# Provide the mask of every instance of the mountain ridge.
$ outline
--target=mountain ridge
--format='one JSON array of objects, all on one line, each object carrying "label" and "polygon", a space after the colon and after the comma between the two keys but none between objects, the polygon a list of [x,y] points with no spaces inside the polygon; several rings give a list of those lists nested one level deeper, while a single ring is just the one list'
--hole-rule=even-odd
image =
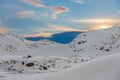
[{"label": "mountain ridge", "polygon": [[53,41],[46,40],[34,41],[29,41],[20,36],[13,34],[1,34],[0,37],[0,45],[1,54],[17,54],[21,54],[23,55],[28,54],[32,55],[33,53],[37,55],[46,56],[66,56],[64,55],[69,56],[74,55],[78,56],[87,55],[108,55],[114,53],[116,53],[120,51],[120,27],[118,26],[111,28],[107,29],[103,29],[91,31],[84,33],[78,35],[71,43],[67,44],[60,44]]}]

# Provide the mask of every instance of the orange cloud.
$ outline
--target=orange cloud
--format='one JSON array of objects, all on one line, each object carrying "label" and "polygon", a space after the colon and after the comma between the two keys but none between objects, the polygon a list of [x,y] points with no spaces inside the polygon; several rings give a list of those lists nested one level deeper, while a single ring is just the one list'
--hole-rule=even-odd
[{"label": "orange cloud", "polygon": [[45,7],[45,5],[41,2],[38,0],[21,0],[22,2],[27,3],[36,7]]},{"label": "orange cloud", "polygon": [[[32,5],[36,7],[45,8],[52,9],[54,11],[52,15],[51,16],[52,19],[54,19],[58,18],[58,15],[64,13],[64,12],[68,12],[68,8],[67,8],[63,6],[54,6],[50,7],[46,5],[45,5],[41,2],[38,0],[21,0],[22,2]],[[23,15],[23,17],[27,15],[29,14],[24,14],[26,15]],[[31,15],[29,15],[29,16],[30,16]]]},{"label": "orange cloud", "polygon": [[[48,27],[41,28],[34,30],[37,32],[50,32],[51,33],[58,32],[71,31],[80,31],[80,30],[69,27],[59,25],[49,24]],[[81,31],[82,31],[82,30],[81,29]]]},{"label": "orange cloud", "polygon": [[89,30],[81,30],[69,27],[59,25],[49,24],[48,27],[44,28],[41,28],[34,30],[38,33],[36,34],[25,34],[22,36],[27,37],[29,36],[34,37],[42,36],[45,37],[49,37],[53,34],[67,31],[74,31],[87,32]]},{"label": "orange cloud", "polygon": [[52,19],[56,19],[57,18],[59,14],[66,12],[68,12],[68,8],[61,6],[54,6],[50,8],[53,9],[54,13],[52,15]]},{"label": "orange cloud", "polygon": [[51,33],[43,32],[36,34],[25,34],[22,36],[27,37],[39,37],[37,36],[49,37],[52,35]]},{"label": "orange cloud", "polygon": [[69,27],[62,26],[58,25],[49,25],[49,28],[53,29],[51,30],[62,31],[78,31],[85,32],[87,30],[81,30]]},{"label": "orange cloud", "polygon": [[0,27],[0,33],[4,33],[9,32],[9,29],[4,27]]}]

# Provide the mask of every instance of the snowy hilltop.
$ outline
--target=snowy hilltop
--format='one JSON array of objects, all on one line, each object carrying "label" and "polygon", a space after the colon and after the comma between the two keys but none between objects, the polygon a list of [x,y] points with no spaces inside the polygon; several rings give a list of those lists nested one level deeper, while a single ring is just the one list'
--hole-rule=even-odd
[{"label": "snowy hilltop", "polygon": [[84,33],[83,33],[79,35],[69,44],[59,44],[59,43],[47,40],[35,41],[29,41],[20,36],[14,34],[8,33],[4,34],[0,34],[0,55],[10,54],[11,55],[31,55],[48,56],[63,56],[80,55],[78,56],[87,55],[105,55],[119,52],[120,50],[120,27],[118,26],[114,26],[113,28],[105,29],[95,30]]},{"label": "snowy hilltop", "polygon": [[120,52],[120,27],[116,26],[112,27],[114,28],[104,29],[89,31],[89,32],[78,35],[69,45],[71,48],[72,50],[73,48],[73,52],[80,55],[104,55],[116,53]]},{"label": "snowy hilltop", "polygon": [[55,42],[47,40],[35,41],[29,41],[23,38],[22,36],[10,33],[8,33],[0,34],[0,80],[14,80],[18,79],[25,80],[120,80],[119,74],[120,72],[119,68],[120,66],[119,62],[120,56],[120,28],[119,26],[115,26],[113,27],[108,29],[104,29],[89,31],[85,33],[83,33],[77,36],[71,43],[67,44],[62,44]]},{"label": "snowy hilltop", "polygon": [[64,45],[51,41],[47,40],[43,40],[34,42],[35,41],[29,41],[18,35],[13,34],[9,33],[4,33],[6,34],[0,34],[0,55],[31,55],[46,56],[56,56],[54,55],[58,56],[62,56],[63,55],[64,57],[65,53],[67,56],[68,52],[72,52],[71,51],[65,52],[67,51],[63,49],[65,49],[69,50],[68,47],[69,49],[68,45]]}]

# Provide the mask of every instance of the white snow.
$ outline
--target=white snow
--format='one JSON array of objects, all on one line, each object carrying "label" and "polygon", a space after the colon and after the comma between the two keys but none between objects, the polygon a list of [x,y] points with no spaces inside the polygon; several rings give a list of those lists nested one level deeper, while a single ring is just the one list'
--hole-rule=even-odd
[{"label": "white snow", "polygon": [[38,42],[30,41],[26,40],[20,36],[14,34],[8,33],[4,34],[0,34],[0,55],[22,55],[45,56],[72,56],[70,55],[76,56],[91,55],[96,56],[100,55],[99,56],[107,55],[120,52],[120,27],[118,26],[114,26],[113,28],[90,31],[89,32],[78,35],[70,44],[60,44],[52,41],[46,40],[36,41]]},{"label": "white snow", "polygon": [[115,26],[115,27],[107,29],[104,29],[92,31],[78,35],[70,44],[61,44],[51,41],[47,40],[37,41],[37,42],[25,40],[23,37],[13,34],[10,33],[0,34],[0,80],[120,80],[119,74],[120,74],[120,46],[120,28],[119,26]]},{"label": "white snow", "polygon": [[120,53],[116,53],[116,54],[111,55],[96,59],[92,60],[92,61],[80,64],[79,64],[68,69],[63,70],[57,73],[51,73],[53,74],[48,73],[42,74],[38,73],[40,74],[33,73],[31,74],[32,73],[24,74],[26,73],[22,74],[9,74],[2,72],[4,73],[1,73],[2,78],[1,76],[0,80],[17,80],[15,79],[20,80],[120,80],[120,75],[119,77],[120,71]]},{"label": "white snow", "polygon": [[115,54],[113,55],[107,56],[102,58],[96,59],[89,62],[84,63],[71,68],[60,72],[54,75],[44,79],[40,79],[43,80],[120,80],[120,61],[119,63],[120,59],[120,54]]},{"label": "white snow", "polygon": [[120,52],[120,27],[116,26],[112,27],[114,28],[105,29],[101,29],[99,30],[89,31],[89,32],[78,35],[77,38],[76,38],[71,42],[69,46],[71,47],[72,50],[73,48],[73,52],[80,55],[106,55]]}]

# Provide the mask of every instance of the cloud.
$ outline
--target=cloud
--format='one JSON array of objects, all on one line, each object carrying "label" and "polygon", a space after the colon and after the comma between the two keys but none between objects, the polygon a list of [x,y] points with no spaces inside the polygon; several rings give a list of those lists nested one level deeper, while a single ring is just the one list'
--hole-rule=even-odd
[{"label": "cloud", "polygon": [[120,21],[119,19],[75,19],[77,20],[72,20],[72,22],[78,23],[82,23],[87,24],[92,27],[89,27],[85,30],[89,30],[87,31],[91,30],[102,29],[106,28],[110,28],[114,26],[114,25],[118,23],[119,25]]},{"label": "cloud", "polygon": [[9,32],[9,29],[4,27],[0,27],[0,33],[5,33]]},{"label": "cloud", "polygon": [[8,28],[3,26],[0,26],[0,33],[7,33],[13,31],[21,31],[18,29],[13,28],[15,29],[12,28]]},{"label": "cloud", "polygon": [[120,11],[117,12],[120,14]]},{"label": "cloud", "polygon": [[62,31],[83,31],[81,30],[76,29],[69,27],[62,26],[58,25],[55,25],[51,24],[50,26],[49,24],[49,28],[53,29],[51,30]]},{"label": "cloud", "polygon": [[25,34],[22,36],[27,37],[36,37],[40,36],[45,37],[49,37],[56,33],[64,32],[71,31],[76,31],[85,32],[89,30],[81,30],[69,27],[59,25],[49,24],[48,27],[44,28],[40,28],[35,30],[36,33],[37,31],[37,34]]},{"label": "cloud", "polygon": [[3,24],[3,22],[1,18],[0,20],[0,26],[4,25]]},{"label": "cloud", "polygon": [[33,11],[22,11],[18,13],[19,17],[23,18],[28,17],[34,17],[32,16],[36,13]]},{"label": "cloud", "polygon": [[57,25],[53,24],[49,24],[48,27],[41,28],[34,30],[37,32],[45,32],[54,33],[58,32],[56,33],[61,32],[72,31],[76,31],[85,32],[87,30],[81,30],[74,28],[66,26]]},{"label": "cloud", "polygon": [[4,33],[9,32],[10,29],[5,27],[3,27],[3,22],[1,18],[0,21],[0,33]]},{"label": "cloud", "polygon": [[85,3],[84,2],[84,0],[73,0],[71,1],[79,4]]},{"label": "cloud", "polygon": [[[67,8],[63,6],[51,6],[53,7],[46,5],[45,5],[41,2],[38,0],[21,0],[22,2],[32,5],[36,7],[49,9],[53,11],[53,14],[51,16],[52,19],[54,19],[58,18],[58,15],[64,13],[64,12],[68,12],[68,8]],[[25,16],[26,16],[26,15],[25,14]],[[44,16],[44,15],[43,14],[43,16]],[[24,16],[23,15],[23,17],[24,17]]]},{"label": "cloud", "polygon": [[54,12],[52,15],[52,19],[56,19],[57,18],[59,14],[61,14],[65,12],[68,12],[69,10],[69,9],[63,6],[52,6],[51,8]]},{"label": "cloud", "polygon": [[37,7],[45,7],[45,5],[41,2],[37,0],[21,0],[22,2],[27,3],[30,5]]},{"label": "cloud", "polygon": [[118,20],[112,19],[75,19],[77,20],[72,20],[73,22],[80,23],[114,23],[118,22]]},{"label": "cloud", "polygon": [[34,30],[39,33],[41,32],[45,32],[53,34],[54,33],[64,32],[69,31],[76,31],[85,32],[89,30],[80,30],[75,28],[64,26],[52,24],[49,24],[48,27],[41,28]]},{"label": "cloud", "polygon": [[102,24],[95,25],[89,28],[88,30],[95,30],[100,29],[111,28],[115,25],[114,24],[106,23]]},{"label": "cloud", "polygon": [[25,34],[22,36],[27,37],[36,37],[40,36],[44,37],[48,37],[52,36],[52,34],[47,32],[39,32],[41,33],[33,34]]}]

